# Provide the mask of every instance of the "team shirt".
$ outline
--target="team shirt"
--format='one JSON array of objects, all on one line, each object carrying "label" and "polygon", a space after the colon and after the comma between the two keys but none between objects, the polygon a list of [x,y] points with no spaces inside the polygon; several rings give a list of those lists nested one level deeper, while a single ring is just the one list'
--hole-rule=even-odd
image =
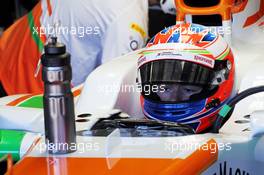
[{"label": "team shirt", "polygon": [[8,94],[27,93],[41,93],[43,90],[43,84],[41,78],[41,70],[37,69],[40,62],[40,57],[43,52],[44,45],[47,43],[49,37],[56,35],[59,41],[65,44],[68,52],[71,53],[71,61],[73,73],[72,85],[76,86],[84,82],[86,78],[96,67],[117,57],[140,48],[144,47],[148,36],[147,30],[148,20],[148,0],[75,0],[41,0],[32,11],[17,21],[8,29],[3,34],[0,41],[0,75],[1,81]]}]

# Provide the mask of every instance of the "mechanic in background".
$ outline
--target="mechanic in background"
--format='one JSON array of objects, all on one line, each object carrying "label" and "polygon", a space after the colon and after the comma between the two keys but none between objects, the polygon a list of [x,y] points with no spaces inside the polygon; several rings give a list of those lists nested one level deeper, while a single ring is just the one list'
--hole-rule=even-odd
[{"label": "mechanic in background", "polygon": [[0,80],[4,88],[8,95],[22,93],[41,93],[43,89],[41,77],[41,70],[38,69],[40,62],[40,57],[43,51],[43,47],[50,36],[56,35],[59,41],[66,44],[67,50],[72,56],[73,79],[72,82],[74,87],[84,82],[88,74],[98,66],[118,56],[143,47],[148,39],[148,9],[149,5],[160,4],[159,0],[74,0],[42,0],[26,15],[18,20],[9,28],[3,34],[0,41]]}]

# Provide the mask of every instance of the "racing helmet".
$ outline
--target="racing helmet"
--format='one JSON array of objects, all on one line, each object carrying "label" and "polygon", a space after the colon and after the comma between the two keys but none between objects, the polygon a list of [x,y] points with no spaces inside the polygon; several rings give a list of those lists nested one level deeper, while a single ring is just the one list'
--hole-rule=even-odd
[{"label": "racing helmet", "polygon": [[141,88],[141,104],[143,112],[147,118],[163,121],[176,122],[189,125],[198,133],[210,128],[215,120],[217,114],[222,106],[231,98],[235,91],[234,84],[234,79],[235,71],[233,54],[228,44],[221,36],[210,31],[210,29],[200,25],[192,24],[178,24],[163,30],[154,36],[143,50],[139,53],[137,81]]}]

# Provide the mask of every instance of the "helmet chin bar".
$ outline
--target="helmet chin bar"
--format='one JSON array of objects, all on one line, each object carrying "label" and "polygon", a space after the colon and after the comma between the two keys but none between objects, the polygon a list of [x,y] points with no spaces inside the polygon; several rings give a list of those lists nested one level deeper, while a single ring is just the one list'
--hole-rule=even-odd
[{"label": "helmet chin bar", "polygon": [[184,23],[186,14],[187,15],[212,15],[217,14],[221,15],[222,19],[222,24],[224,32],[224,37],[228,44],[231,44],[231,24],[232,10],[232,6],[234,2],[234,0],[220,0],[219,4],[214,6],[208,7],[192,7],[185,4],[184,0],[175,0],[176,10],[177,15],[176,18],[176,24],[179,24]]}]

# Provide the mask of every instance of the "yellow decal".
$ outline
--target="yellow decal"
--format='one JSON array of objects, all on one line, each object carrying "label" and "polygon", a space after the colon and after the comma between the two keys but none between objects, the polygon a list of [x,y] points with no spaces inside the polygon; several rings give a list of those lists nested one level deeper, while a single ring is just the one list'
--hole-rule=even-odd
[{"label": "yellow decal", "polygon": [[147,35],[143,28],[137,24],[136,23],[132,23],[130,27],[131,27],[131,29],[139,33],[143,39],[144,38],[148,36]]}]

